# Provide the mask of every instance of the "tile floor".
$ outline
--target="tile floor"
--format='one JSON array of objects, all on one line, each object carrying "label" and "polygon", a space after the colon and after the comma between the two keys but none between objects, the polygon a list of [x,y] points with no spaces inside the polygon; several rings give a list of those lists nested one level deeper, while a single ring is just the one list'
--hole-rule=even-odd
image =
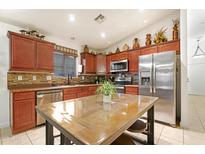
[{"label": "tile floor", "polygon": [[[205,144],[205,96],[200,96],[190,95],[189,97],[189,101],[190,109],[192,109],[190,113],[191,118],[190,119],[190,127],[186,128],[187,129],[179,128],[175,128],[157,123],[155,123],[155,144],[162,145],[178,145],[187,144],[185,145]],[[43,125],[42,127],[38,127],[28,131],[15,135],[11,137],[8,137],[8,132],[0,132],[0,144],[7,145],[45,145],[45,128]],[[137,136],[138,137],[142,139],[146,139],[146,136],[142,134],[137,134]],[[56,145],[60,143],[60,139],[59,137],[55,139],[55,143]],[[59,134],[58,130],[54,128],[54,135],[55,135]],[[130,135],[136,135],[131,133]]]}]

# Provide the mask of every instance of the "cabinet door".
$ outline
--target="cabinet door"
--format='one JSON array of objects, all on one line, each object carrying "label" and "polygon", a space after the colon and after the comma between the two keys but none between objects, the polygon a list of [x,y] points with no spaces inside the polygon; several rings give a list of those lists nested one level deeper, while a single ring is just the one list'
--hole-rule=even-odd
[{"label": "cabinet door", "polygon": [[21,132],[29,129],[35,127],[35,99],[28,99],[26,100],[22,100],[14,101],[13,104],[13,133]]},{"label": "cabinet door", "polygon": [[63,99],[64,100],[74,99],[77,98],[77,93],[73,93],[71,94],[64,94]]},{"label": "cabinet door", "polygon": [[145,55],[150,54],[157,53],[157,46],[154,46],[150,47],[146,47],[140,50],[140,55]]},{"label": "cabinet door", "polygon": [[138,89],[138,87],[126,87],[125,89],[125,93],[128,94],[138,95],[139,94]]},{"label": "cabinet door", "polygon": [[139,71],[138,70],[139,66],[138,67],[139,64],[138,59],[139,53],[140,55],[140,50],[133,50],[135,51],[130,51],[128,55],[129,63],[129,72],[135,73]]},{"label": "cabinet door", "polygon": [[106,58],[106,74],[109,74],[110,72],[110,67],[111,55],[107,55]]},{"label": "cabinet door", "polygon": [[19,36],[11,35],[11,69],[28,70],[33,69],[35,68],[36,60],[36,42],[30,39],[24,38]]},{"label": "cabinet door", "polygon": [[117,60],[129,59],[128,58],[128,52],[121,52],[123,53],[118,53],[117,56]]},{"label": "cabinet door", "polygon": [[37,42],[37,68],[38,70],[42,70],[53,71],[53,60],[54,58],[53,53],[54,49],[54,45],[50,43]]},{"label": "cabinet door", "polygon": [[85,68],[86,66],[86,73],[88,73],[95,74],[96,72],[96,66],[95,59],[95,55],[90,54],[86,54],[85,58],[86,64]]},{"label": "cabinet door", "polygon": [[159,45],[158,48],[158,52],[175,51],[176,51],[177,54],[180,54],[180,44],[179,40],[176,41],[169,42]]},{"label": "cabinet door", "polygon": [[102,55],[96,55],[96,73],[99,74],[105,74],[106,72],[106,56]]}]

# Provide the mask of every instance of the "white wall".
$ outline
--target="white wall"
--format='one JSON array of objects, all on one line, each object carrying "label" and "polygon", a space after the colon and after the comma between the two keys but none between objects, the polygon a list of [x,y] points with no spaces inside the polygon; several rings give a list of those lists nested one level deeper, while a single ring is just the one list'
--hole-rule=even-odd
[{"label": "white wall", "polygon": [[[201,95],[205,95],[205,56],[201,57],[193,57],[194,52],[196,51],[197,43],[197,37],[199,36],[193,34],[193,30],[189,25],[193,22],[190,18],[190,15],[193,19],[193,16],[192,11],[188,11],[188,17],[187,21],[188,31],[188,41],[187,39],[188,45],[188,84],[188,93],[191,94]],[[202,38],[200,42],[200,46],[203,50],[205,53],[205,34],[201,34]],[[196,17],[197,19],[197,16]]]},{"label": "white wall", "polygon": [[180,47],[181,55],[180,53],[181,65],[181,125],[184,129],[185,128],[189,127],[189,123],[190,117],[189,108],[187,92],[187,11],[185,10],[181,10],[180,13],[180,30],[181,36]]},{"label": "white wall", "polygon": [[[7,36],[7,32],[10,31],[19,32],[20,29],[24,29],[13,25],[7,24],[3,22],[0,21],[0,100],[0,128],[7,127],[9,126],[9,120],[10,116],[9,109],[9,92],[7,89],[7,73],[9,69],[9,40]],[[78,44],[72,42],[66,41],[56,38],[52,36],[48,36],[47,35],[46,40],[51,41],[59,45],[60,45],[78,50],[79,51],[81,50],[81,46]]]},{"label": "white wall", "polygon": [[126,42],[128,44],[131,49],[133,45],[133,41],[136,37],[140,39],[140,46],[145,46],[146,34],[148,33],[152,34],[152,39],[154,38],[154,34],[162,28],[162,27],[167,28],[166,35],[168,39],[168,40],[172,40],[172,30],[173,26],[172,19],[179,19],[180,14],[179,11],[166,17],[153,24],[148,26],[132,35],[113,45],[105,50],[104,52],[115,52],[118,46],[119,47],[121,51],[123,46]]}]

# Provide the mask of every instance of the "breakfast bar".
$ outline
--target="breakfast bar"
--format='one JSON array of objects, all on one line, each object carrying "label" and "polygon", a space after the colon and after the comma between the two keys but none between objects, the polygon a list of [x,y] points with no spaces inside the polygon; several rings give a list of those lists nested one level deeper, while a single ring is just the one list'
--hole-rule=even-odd
[{"label": "breakfast bar", "polygon": [[69,100],[46,104],[40,105],[36,107],[37,112],[46,120],[46,144],[50,145],[54,144],[53,127],[57,128],[61,133],[61,144],[70,144],[71,142],[75,144],[87,145],[91,145],[110,144],[116,139],[146,112],[148,116],[147,121],[149,128],[147,136],[147,144],[154,144],[154,103],[159,98],[155,97],[125,94],[117,94],[112,98],[112,102],[108,103],[103,102],[103,95],[96,95],[84,97],[76,99]]}]

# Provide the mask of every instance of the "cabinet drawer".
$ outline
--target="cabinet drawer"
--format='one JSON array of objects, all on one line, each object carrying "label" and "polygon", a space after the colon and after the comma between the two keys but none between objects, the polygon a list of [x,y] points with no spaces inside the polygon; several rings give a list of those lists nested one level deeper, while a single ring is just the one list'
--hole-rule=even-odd
[{"label": "cabinet drawer", "polygon": [[128,94],[138,94],[138,87],[126,87],[125,91],[127,95]]},{"label": "cabinet drawer", "polygon": [[68,94],[64,95],[63,99],[66,100],[73,99],[77,98],[77,93],[73,94]]},{"label": "cabinet drawer", "polygon": [[77,93],[80,92],[81,92],[81,88],[68,88],[63,90],[64,94],[64,95]]},{"label": "cabinet drawer", "polygon": [[35,92],[16,92],[18,93],[13,93],[13,99],[14,101],[19,100],[33,99],[35,99]]}]

